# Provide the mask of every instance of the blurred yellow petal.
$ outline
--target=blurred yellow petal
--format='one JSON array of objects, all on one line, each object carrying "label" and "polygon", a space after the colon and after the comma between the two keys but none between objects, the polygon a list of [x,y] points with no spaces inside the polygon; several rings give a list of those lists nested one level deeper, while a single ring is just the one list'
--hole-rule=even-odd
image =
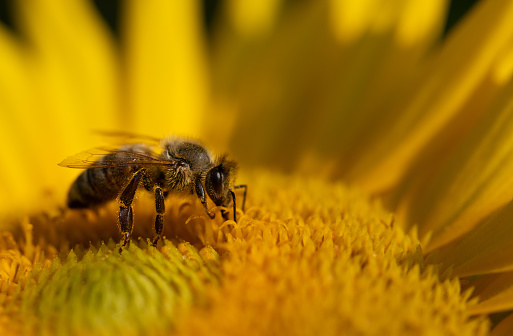
[{"label": "blurred yellow petal", "polygon": [[[377,131],[382,131],[402,114],[390,103],[405,98],[404,90],[410,89],[413,76],[425,62],[426,52],[433,48],[433,43],[439,36],[443,23],[444,2],[434,2],[430,14],[425,17],[425,28],[414,43],[405,43],[402,31],[407,17],[422,9],[415,6],[402,4],[398,15],[402,21],[377,30],[367,27],[372,32],[362,37],[358,43],[345,46],[337,41],[329,24],[330,13],[324,1],[295,3],[293,7],[278,23],[265,46],[241,44],[237,50],[237,42],[226,38],[217,43],[220,50],[226,51],[226,44],[240,53],[218,57],[227,64],[215,64],[220,74],[213,77],[220,82],[215,88],[222,87],[221,94],[235,96],[235,108],[239,110],[238,122],[232,142],[233,149],[241,158],[255,164],[267,163],[290,170],[303,166],[305,171],[318,170],[333,177],[343,177],[351,182],[356,169],[352,169],[362,157],[362,150]],[[259,139],[242,148],[240,139],[249,135]],[[319,158],[305,164],[304,157],[310,154]],[[375,162],[368,161],[365,170],[375,166]],[[283,129],[287,129],[287,138],[282,133]],[[324,161],[320,168],[318,160]]]},{"label": "blurred yellow petal", "polygon": [[441,23],[445,18],[445,14],[447,6],[447,0],[435,0],[433,1],[405,1],[397,25],[397,40],[399,44],[408,46],[417,44],[420,42],[433,37],[433,33],[440,33]]},{"label": "blurred yellow petal", "polygon": [[511,190],[513,190],[513,136],[513,98],[513,82],[496,97],[494,106],[485,106],[484,116],[475,124],[473,130],[459,143],[449,141],[454,129],[448,128],[441,138],[448,139],[444,149],[442,141],[438,146],[426,151],[424,156],[411,172],[412,186],[406,191],[398,210],[399,215],[405,222],[418,224],[421,235],[433,230],[432,240],[426,251],[428,251],[443,245],[469,231],[485,217],[511,199]]},{"label": "blurred yellow petal", "polygon": [[490,336],[509,336],[513,334],[513,315],[509,315],[496,326],[494,328],[490,334]]},{"label": "blurred yellow petal", "polygon": [[[316,105],[315,110],[319,115],[315,124],[317,131],[314,137],[316,149],[321,155],[321,160],[333,161],[333,157],[337,157],[329,175],[350,181],[371,192],[379,191],[392,175],[387,172],[379,172],[379,180],[365,179],[366,172],[377,167],[384,159],[371,160],[363,150],[372,145],[385,145],[381,136],[375,136],[381,133],[390,133],[384,136],[394,135],[390,130],[391,124],[403,118],[405,112],[395,104],[416,93],[412,88],[416,86],[426,67],[431,66],[430,61],[433,45],[439,38],[447,5],[446,1],[418,2],[414,1],[398,2],[395,5],[396,18],[379,29],[371,29],[372,33],[362,36],[361,42],[357,43],[343,51],[344,56],[334,68],[341,67],[336,77],[339,82],[326,84],[335,89]],[[369,10],[372,15],[380,16],[379,11]],[[422,15],[422,20],[414,19]]]},{"label": "blurred yellow petal", "polygon": [[229,15],[236,30],[246,38],[251,38],[254,36],[267,33],[272,27],[275,21],[280,6],[282,2],[281,0],[242,1],[232,0],[227,3]]},{"label": "blurred yellow petal", "polygon": [[[64,157],[94,145],[92,134],[94,129],[112,129],[116,124],[119,100],[118,73],[113,38],[109,35],[104,24],[87,1],[79,0],[62,3],[45,0],[15,2],[16,18],[25,39],[25,50],[28,56],[22,59],[28,81],[32,86],[24,98],[30,104],[19,114],[35,123],[36,132],[32,134],[39,137],[29,151],[43,154],[37,174],[40,187],[45,192],[35,189],[25,203],[43,205],[37,199],[50,200],[48,189],[57,197],[62,197],[65,192],[65,187],[56,182],[71,181],[77,172],[66,171],[55,165]],[[20,162],[29,168],[33,165],[32,154],[27,154]]]},{"label": "blurred yellow petal", "polygon": [[498,59],[494,66],[493,71],[493,78],[496,83],[505,85],[513,76],[513,49],[511,46],[513,43],[513,38],[511,42],[504,51],[500,54]]},{"label": "blurred yellow petal", "polygon": [[[16,18],[21,26],[21,33],[24,37],[23,44],[10,38],[2,28],[1,34],[3,95],[2,128],[7,143],[12,143],[13,139],[28,150],[4,154],[12,163],[12,171],[5,173],[8,178],[4,182],[7,200],[6,208],[15,211],[19,208],[44,206],[40,199],[49,200],[49,190],[58,195],[64,194],[64,188],[55,187],[57,181],[70,180],[75,173],[59,169],[55,164],[71,152],[77,151],[86,145],[90,146],[90,135],[93,128],[112,127],[117,104],[116,69],[113,57],[113,45],[100,21],[87,2],[77,0],[63,4],[58,4],[52,1],[36,0],[25,2],[15,2]],[[19,193],[26,193],[25,201],[16,200]],[[16,206],[7,206],[10,202],[16,202]],[[40,168],[33,168],[37,161]]]},{"label": "blurred yellow petal", "polygon": [[31,55],[34,79],[38,91],[37,104],[40,113],[45,115],[43,127],[60,139],[55,145],[62,146],[66,153],[82,149],[90,140],[90,135],[93,129],[113,128],[117,121],[119,91],[117,58],[113,38],[108,33],[107,27],[99,18],[89,2],[84,0],[67,1],[63,3],[47,0],[17,1],[17,18],[28,41],[29,47],[34,49]]},{"label": "blurred yellow petal", "polygon": [[369,129],[368,138],[358,149],[361,154],[354,157],[347,178],[360,184],[369,191],[379,191],[394,185],[404,172],[408,164],[419,151],[460,109],[487,75],[498,54],[510,43],[513,32],[513,3],[499,0],[481,1],[452,32],[430,64],[426,65],[416,82],[403,92],[405,99],[394,102],[391,108],[401,112],[396,116],[379,124],[377,129]]},{"label": "blurred yellow petal", "polygon": [[476,294],[481,300],[479,303],[469,308],[469,312],[472,314],[487,314],[495,312],[505,311],[513,309],[513,271],[498,275],[490,275],[478,278],[472,283],[476,288]]},{"label": "blurred yellow petal", "polygon": [[[29,161],[39,162],[43,160],[43,147],[38,147],[39,139],[39,118],[31,118],[26,112],[34,109],[35,105],[32,99],[33,91],[24,62],[26,56],[20,44],[9,33],[4,26],[0,26],[0,55],[2,55],[2,62],[0,62],[0,100],[0,138],[2,143],[10,145],[0,147],[0,155],[3,159],[3,163],[0,167],[0,182],[1,188],[0,201],[7,209],[26,202],[26,190],[38,182]],[[35,153],[25,153],[16,146],[25,147],[33,147]],[[12,143],[15,138],[16,143]]]},{"label": "blurred yellow petal", "polygon": [[160,0],[144,1],[132,0],[125,3],[122,40],[126,74],[124,81],[126,85],[122,98],[123,119],[134,130],[156,136],[164,136],[171,134],[193,135],[197,136],[202,134],[202,117],[205,112],[208,96],[207,74],[204,56],[205,51],[201,21],[201,7],[199,1],[172,1]]},{"label": "blurred yellow petal", "polygon": [[[316,36],[326,28],[322,18],[323,2],[299,2],[293,4],[294,10],[288,11],[269,37],[270,41],[243,40],[239,38],[223,37],[216,46],[220,51],[214,55],[214,86],[217,95],[223,98],[230,97],[237,120],[237,126],[233,131],[230,143],[238,157],[250,164],[272,163],[291,166],[297,158],[303,141],[309,138],[297,136],[311,120],[307,115],[304,119],[299,117],[306,107],[305,101],[297,98],[298,91],[305,93],[314,82],[309,80],[315,73],[318,68],[314,65],[319,59],[319,50],[315,46],[322,47],[322,41]],[[299,73],[299,68],[303,71],[301,81],[294,75]],[[247,142],[240,142],[244,138],[253,139]],[[285,152],[279,148],[291,149]],[[305,60],[311,61],[307,67]],[[285,138],[283,129],[287,130]],[[287,106],[279,105],[286,102]],[[309,97],[304,95],[305,100]]]},{"label": "blurred yellow petal", "polygon": [[331,23],[338,39],[345,42],[349,43],[354,41],[367,31],[370,22],[371,16],[374,11],[374,6],[378,2],[373,0],[351,1],[331,0],[329,3],[331,7],[330,14]]},{"label": "blurred yellow petal", "polygon": [[513,236],[511,229],[511,221],[513,217],[513,202],[511,202],[490,218],[454,243],[441,248],[437,253],[436,262],[442,262],[447,266],[453,265],[454,269],[453,271],[456,276],[466,276],[478,274],[495,273],[513,270],[513,244],[511,243]]},{"label": "blurred yellow petal", "polygon": [[485,301],[496,296],[501,293],[509,289],[511,285],[513,278],[513,272],[508,272],[493,274],[489,274],[478,276],[466,278],[465,284],[467,288],[472,288],[474,295],[478,297],[480,301]]},{"label": "blurred yellow petal", "polygon": [[390,1],[386,2],[373,0],[354,1],[348,0],[330,0],[330,5],[331,23],[336,36],[345,44],[356,42],[357,39],[362,38],[365,33],[372,33],[377,34],[396,29],[397,42],[403,46],[417,44],[435,31],[439,31],[439,23],[443,19],[447,1],[446,0],[424,1]]}]

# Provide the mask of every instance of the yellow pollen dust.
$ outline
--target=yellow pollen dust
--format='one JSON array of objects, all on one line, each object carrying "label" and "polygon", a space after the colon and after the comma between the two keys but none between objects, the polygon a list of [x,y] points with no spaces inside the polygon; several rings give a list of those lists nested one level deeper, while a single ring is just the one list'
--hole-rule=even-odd
[{"label": "yellow pollen dust", "polygon": [[373,200],[344,185],[300,176],[279,176],[260,170],[239,177],[237,181],[249,183],[245,214],[239,212],[238,222],[222,220],[218,210],[216,219],[210,220],[195,199],[179,200],[172,196],[166,203],[166,240],[156,249],[147,245],[147,238],[151,238],[154,212],[151,201],[140,195],[134,202],[134,237],[141,237],[120,255],[110,237],[119,242],[115,219],[115,202],[94,213],[64,211],[60,214],[34,217],[0,236],[1,269],[0,329],[12,333],[83,334],[109,334],[122,332],[126,335],[153,333],[228,335],[298,334],[351,335],[486,335],[489,329],[489,321],[484,317],[470,317],[468,309],[474,302],[469,300],[470,292],[462,292],[459,281],[439,272],[435,265],[426,265],[415,230],[406,234],[394,221],[394,216],[383,208],[378,200]]}]

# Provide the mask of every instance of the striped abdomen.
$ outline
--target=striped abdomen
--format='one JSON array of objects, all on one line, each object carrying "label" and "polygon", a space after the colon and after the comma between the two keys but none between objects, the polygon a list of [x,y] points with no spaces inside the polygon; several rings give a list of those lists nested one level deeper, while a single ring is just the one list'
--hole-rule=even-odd
[{"label": "striped abdomen", "polygon": [[86,170],[79,175],[70,188],[68,195],[68,208],[89,208],[106,202],[116,198],[122,189],[126,184],[130,178],[139,168],[135,166],[121,166],[117,167],[93,168]]}]

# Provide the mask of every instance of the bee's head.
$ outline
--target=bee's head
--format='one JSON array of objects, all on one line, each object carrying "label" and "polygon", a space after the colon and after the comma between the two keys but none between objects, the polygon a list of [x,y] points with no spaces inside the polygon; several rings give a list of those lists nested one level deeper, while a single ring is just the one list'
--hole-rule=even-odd
[{"label": "bee's head", "polygon": [[217,206],[227,206],[231,203],[230,192],[230,186],[236,170],[236,162],[228,160],[224,157],[222,157],[217,165],[210,169],[207,174],[205,180],[205,187],[208,195]]}]

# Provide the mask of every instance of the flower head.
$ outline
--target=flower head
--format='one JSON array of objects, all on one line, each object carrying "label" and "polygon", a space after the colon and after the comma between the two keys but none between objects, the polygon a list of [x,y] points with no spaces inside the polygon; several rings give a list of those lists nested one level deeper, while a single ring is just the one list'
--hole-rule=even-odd
[{"label": "flower head", "polygon": [[[203,24],[203,10],[200,1],[127,1],[122,4],[118,36],[113,36],[90,2],[79,0],[56,3],[45,0],[15,3],[13,15],[18,34],[0,26],[0,84],[0,136],[4,137],[3,157],[9,159],[0,170],[2,223],[0,285],[0,327],[13,333],[102,334],[178,333],[259,334],[323,333],[330,334],[447,334],[486,335],[491,327],[487,314],[511,309],[512,251],[510,224],[512,186],[511,49],[513,4],[498,0],[482,0],[445,37],[441,37],[447,9],[446,1],[383,3],[379,1],[224,1],[216,10],[207,33]],[[247,207],[236,222],[218,216],[211,220],[197,199],[170,195],[166,202],[165,242],[156,249],[147,244],[154,221],[155,202],[142,192],[134,203],[134,244],[119,254],[115,243],[119,238],[115,201],[93,210],[74,211],[63,208],[65,193],[77,172],[55,165],[68,155],[103,143],[93,130],[121,131],[161,137],[170,134],[200,137],[215,150],[229,150],[242,166],[238,180],[248,184]],[[507,334],[513,318],[507,317],[494,330]]]}]

